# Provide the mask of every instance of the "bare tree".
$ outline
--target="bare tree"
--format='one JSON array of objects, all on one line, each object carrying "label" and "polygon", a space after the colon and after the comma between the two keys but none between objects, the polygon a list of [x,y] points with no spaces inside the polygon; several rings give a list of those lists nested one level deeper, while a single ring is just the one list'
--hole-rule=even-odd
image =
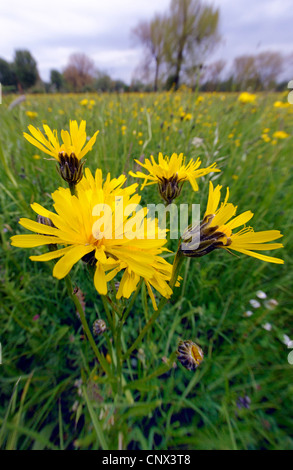
[{"label": "bare tree", "polygon": [[86,54],[82,53],[75,53],[70,56],[68,63],[63,73],[64,78],[74,91],[80,91],[87,85],[92,84],[94,78],[95,70],[94,63]]},{"label": "bare tree", "polygon": [[277,80],[281,73],[283,69],[284,59],[281,53],[272,51],[267,51],[258,54],[255,59],[257,72],[258,72],[259,79],[264,89],[268,89],[275,86]]},{"label": "bare tree", "polygon": [[221,59],[220,59],[204,67],[203,71],[201,75],[201,83],[205,85],[206,89],[211,90],[215,90],[219,84],[221,80],[221,76],[224,69],[226,65],[226,61]]},{"label": "bare tree", "polygon": [[165,42],[165,59],[173,76],[172,79],[176,89],[178,88],[182,71],[184,71],[189,76],[199,72],[202,67],[204,56],[213,49],[220,39],[218,28],[219,22],[219,9],[214,8],[213,6],[205,5],[199,0],[171,0],[170,11],[168,16],[167,35]]},{"label": "bare tree", "polygon": [[154,80],[154,91],[157,91],[158,87],[159,75],[164,56],[166,28],[166,18],[162,15],[157,14],[151,22],[141,21],[132,31],[133,36],[136,37],[145,48],[145,56],[140,68],[143,70],[145,75],[150,75],[150,68],[153,62],[155,67]]}]

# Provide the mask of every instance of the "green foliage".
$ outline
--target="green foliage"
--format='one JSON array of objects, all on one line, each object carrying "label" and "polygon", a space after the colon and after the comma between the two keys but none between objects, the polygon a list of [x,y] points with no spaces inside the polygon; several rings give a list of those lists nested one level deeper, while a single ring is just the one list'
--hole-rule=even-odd
[{"label": "green foliage", "polygon": [[14,58],[13,67],[17,78],[21,86],[24,90],[28,89],[34,85],[35,85],[38,79],[38,75],[37,64],[35,60],[31,54],[28,50],[16,50]]},{"label": "green foliage", "polygon": [[[280,94],[258,95],[256,105],[240,105],[235,94],[197,94],[181,91],[173,94],[67,95],[30,95],[25,102],[9,111],[8,106],[13,97],[5,97],[0,108],[1,129],[0,148],[0,341],[2,345],[2,360],[0,382],[0,447],[4,449],[118,449],[219,449],[270,450],[293,449],[292,430],[292,368],[287,359],[289,350],[283,341],[284,333],[292,338],[292,256],[293,242],[292,175],[291,169],[293,107],[275,108],[273,102],[287,99]],[[30,204],[35,201],[51,209],[51,193],[64,183],[58,176],[53,161],[34,158],[37,150],[21,136],[31,122],[41,129],[43,119],[54,129],[68,129],[69,119],[86,119],[89,136],[100,129],[95,148],[88,154],[86,164],[93,172],[98,166],[113,177],[136,167],[134,160],[148,155],[183,153],[189,158],[200,156],[203,167],[217,160],[221,173],[208,176],[199,181],[200,192],[195,193],[185,184],[178,203],[201,203],[203,211],[207,198],[208,178],[230,188],[230,199],[241,211],[252,210],[255,215],[251,222],[256,230],[279,229],[284,235],[284,249],[274,255],[284,258],[286,264],[278,266],[243,256],[233,256],[220,250],[198,260],[187,259],[181,271],[181,285],[143,341],[141,348],[133,352],[123,367],[123,395],[114,402],[110,390],[87,342],[73,304],[68,298],[64,283],[52,277],[53,263],[30,262],[29,255],[45,252],[44,248],[18,249],[10,246],[10,236],[26,231],[17,223],[20,217],[34,217]],[[73,282],[85,295],[85,311],[89,326],[98,318],[107,319],[102,301],[95,290],[84,265],[81,261],[72,271]],[[131,308],[122,332],[122,352],[136,339],[153,311],[143,288]],[[201,346],[206,358],[195,372],[189,372],[175,360],[176,366],[171,367],[179,339],[190,339]],[[277,300],[278,305],[272,310],[260,299],[261,307],[254,309],[249,303],[259,289],[266,292],[268,298]],[[156,186],[149,186],[141,193],[143,203],[159,203],[159,195]],[[110,338],[106,334],[95,339],[104,356],[108,353]],[[276,141],[272,134],[279,129],[288,132],[291,137]],[[248,407],[241,405],[240,398],[249,397]],[[33,122],[25,111],[38,112]],[[195,136],[204,140],[198,147],[194,140]],[[172,240],[171,249],[176,250],[177,240]],[[270,332],[262,327],[267,323],[271,325]],[[167,259],[172,262],[173,254],[168,252]],[[253,311],[252,316],[244,316],[247,310]],[[270,141],[263,140],[264,129]]]}]

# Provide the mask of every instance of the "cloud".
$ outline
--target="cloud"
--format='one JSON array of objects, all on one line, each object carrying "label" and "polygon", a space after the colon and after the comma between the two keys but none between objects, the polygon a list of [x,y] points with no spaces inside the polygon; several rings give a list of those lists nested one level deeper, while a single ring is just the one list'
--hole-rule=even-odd
[{"label": "cloud", "polygon": [[[57,0],[43,3],[38,0],[12,0],[0,5],[0,56],[11,62],[15,49],[29,49],[37,61],[41,77],[45,80],[49,80],[49,73],[52,68],[62,70],[66,65],[69,55],[75,52],[84,52],[92,58],[98,68],[108,71],[112,76],[129,82],[133,71],[140,61],[142,51],[139,45],[135,46],[130,36],[131,29],[142,19],[149,19],[157,12],[164,12],[168,7],[170,0],[96,0]],[[253,53],[271,49],[287,53],[291,52],[291,33],[293,21],[292,0],[220,0],[214,0],[214,5],[220,7],[221,29],[224,40],[209,61],[222,57],[230,63],[235,56],[247,53]]]}]

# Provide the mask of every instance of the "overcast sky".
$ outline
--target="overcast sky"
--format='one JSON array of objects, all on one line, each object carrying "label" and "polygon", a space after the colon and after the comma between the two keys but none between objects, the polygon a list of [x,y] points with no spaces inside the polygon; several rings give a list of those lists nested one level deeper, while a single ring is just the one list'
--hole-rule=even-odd
[{"label": "overcast sky", "polygon": [[[170,0],[54,0],[48,2],[40,0],[4,0],[0,0],[0,57],[12,62],[15,49],[29,49],[37,62],[42,80],[49,80],[49,73],[52,68],[62,71],[67,63],[70,54],[76,52],[84,52],[94,60],[96,67],[108,73],[114,78],[121,78],[129,84],[133,73],[141,58],[141,48],[131,38],[130,31],[140,20],[151,19],[155,13],[165,11],[170,4]],[[220,29],[224,40],[209,61],[222,58],[231,63],[235,56],[247,53],[256,53],[268,49],[280,51],[285,54],[293,52],[293,0],[212,0],[208,2],[220,7]]]}]

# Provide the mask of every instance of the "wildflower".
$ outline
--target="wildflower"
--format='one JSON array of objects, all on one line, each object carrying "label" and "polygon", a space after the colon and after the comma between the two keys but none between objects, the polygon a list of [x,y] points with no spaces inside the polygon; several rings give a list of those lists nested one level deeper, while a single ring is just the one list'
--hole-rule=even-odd
[{"label": "wildflower", "polygon": [[174,152],[170,158],[167,156],[163,157],[163,153],[159,153],[158,164],[151,154],[151,160],[147,159],[142,164],[139,160],[135,160],[137,164],[138,164],[147,170],[150,174],[146,174],[139,171],[135,173],[131,171],[129,173],[131,176],[144,179],[142,189],[146,186],[154,184],[158,184],[160,194],[165,201],[169,204],[177,197],[180,195],[183,183],[189,181],[194,191],[198,191],[197,179],[211,172],[219,172],[220,170],[216,168],[216,162],[206,168],[199,169],[201,162],[199,158],[195,161],[192,159],[185,165],[185,158],[182,153],[178,155]]},{"label": "wildflower", "polygon": [[250,305],[254,308],[259,308],[261,306],[260,302],[254,299],[250,299],[252,300],[249,300]]},{"label": "wildflower", "polygon": [[287,103],[284,103],[280,101],[275,101],[273,106],[276,108],[286,108],[290,106],[290,103],[286,102]]},{"label": "wildflower", "polygon": [[32,144],[47,154],[55,158],[59,164],[58,171],[64,180],[75,185],[81,180],[83,173],[83,168],[84,162],[80,164],[80,161],[92,148],[95,142],[98,131],[92,136],[84,147],[87,138],[86,133],[86,121],[83,120],[78,127],[77,121],[70,121],[70,132],[62,130],[61,133],[61,137],[63,142],[60,146],[56,130],[52,131],[45,123],[43,126],[47,139],[40,130],[31,125],[28,128],[32,135],[24,133],[24,137]]},{"label": "wildflower", "polygon": [[204,356],[201,348],[196,344],[190,340],[180,341],[178,346],[177,353],[177,357],[180,363],[188,370],[195,370],[199,366],[202,361]]},{"label": "wildflower", "polygon": [[263,328],[268,331],[271,331],[272,327],[273,326],[269,323],[266,323],[262,325]]},{"label": "wildflower", "polygon": [[245,317],[249,317],[253,315],[253,312],[249,310],[245,312],[244,315]]},{"label": "wildflower", "polygon": [[88,103],[88,99],[84,99],[80,101],[80,105],[82,106],[86,106]]},{"label": "wildflower", "polygon": [[283,131],[277,131],[273,133],[273,137],[276,139],[284,139],[289,137],[291,136],[287,133]]},{"label": "wildflower", "polygon": [[270,300],[266,300],[264,303],[265,308],[270,309],[268,310],[273,310],[278,304],[277,300],[273,299],[268,299]]},{"label": "wildflower", "polygon": [[40,155],[36,154],[35,155],[34,154],[32,158],[36,160],[39,160],[41,158]]},{"label": "wildflower", "polygon": [[[245,225],[253,216],[252,211],[247,211],[235,217],[237,207],[228,202],[229,196],[229,187],[224,201],[218,208],[220,202],[222,186],[218,185],[215,190],[211,181],[209,182],[209,194],[207,208],[203,219],[199,226],[196,225],[188,228],[183,235],[180,250],[185,256],[192,257],[200,257],[216,249],[220,248],[228,250],[233,250],[257,258],[261,260],[278,264],[284,264],[283,260],[265,255],[255,252],[265,250],[282,248],[284,246],[279,243],[266,244],[283,236],[278,230],[271,230],[258,232],[254,232],[253,228]],[[241,225],[245,226],[234,234],[233,230]]]},{"label": "wildflower", "polygon": [[38,113],[36,112],[30,111],[26,111],[25,115],[26,114],[30,119],[35,119],[38,115]]},{"label": "wildflower", "polygon": [[[53,276],[59,279],[63,278],[68,274],[75,263],[82,259],[89,261],[95,267],[94,278],[94,284],[99,294],[106,295],[108,290],[107,285],[119,272],[123,272],[116,298],[129,297],[136,289],[141,277],[145,283],[155,309],[157,308],[152,288],[156,289],[161,295],[167,298],[171,297],[172,291],[167,282],[171,279],[172,267],[163,257],[159,256],[165,250],[166,238],[166,231],[160,230],[157,221],[150,227],[145,222],[146,211],[142,209],[133,216],[125,216],[127,208],[131,205],[137,206],[142,198],[137,194],[133,194],[137,185],[133,185],[129,188],[121,188],[127,178],[123,175],[111,181],[110,176],[103,182],[101,170],[96,171],[95,179],[87,168],[84,178],[76,187],[76,195],[72,195],[69,189],[60,188],[52,194],[55,212],[51,212],[35,202],[31,207],[38,214],[51,220],[55,227],[44,225],[29,219],[20,219],[19,224],[35,233],[27,235],[16,235],[12,237],[11,242],[13,246],[28,248],[52,244],[63,246],[57,250],[29,258],[33,261],[45,261],[60,258],[53,268]],[[98,204],[103,206],[102,216],[96,209]],[[137,232],[132,233],[134,224]],[[106,210],[110,207],[110,213]]]},{"label": "wildflower", "polygon": [[266,293],[260,290],[259,289],[256,293],[257,297],[261,299],[266,299],[267,297]]},{"label": "wildflower", "polygon": [[244,408],[248,409],[251,402],[250,398],[246,395],[243,397],[238,397],[236,404],[239,409]]},{"label": "wildflower", "polygon": [[292,343],[291,339],[285,334],[283,334],[283,338],[282,340],[284,344],[288,347],[291,347],[291,343]]},{"label": "wildflower", "polygon": [[257,95],[246,92],[242,92],[238,97],[238,101],[241,103],[245,104],[246,103],[254,103],[256,100],[256,96]]}]

